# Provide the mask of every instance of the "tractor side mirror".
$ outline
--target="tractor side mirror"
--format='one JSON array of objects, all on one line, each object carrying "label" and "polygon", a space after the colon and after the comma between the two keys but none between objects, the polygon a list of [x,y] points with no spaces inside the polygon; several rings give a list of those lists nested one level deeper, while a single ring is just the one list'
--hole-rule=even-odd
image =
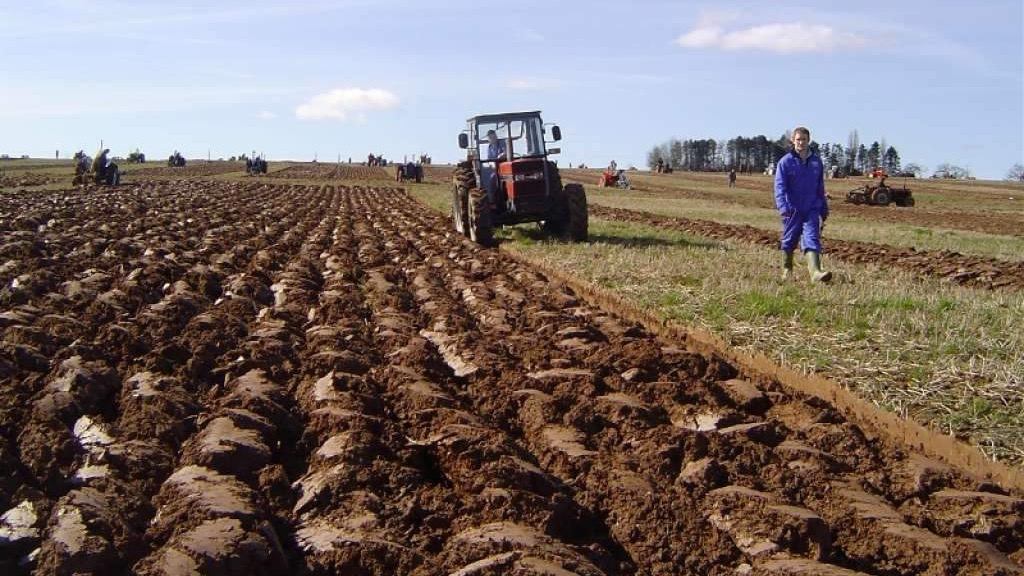
[{"label": "tractor side mirror", "polygon": [[547,150],[548,155],[560,154],[561,151],[560,148],[555,147],[557,148],[551,148]]},{"label": "tractor side mirror", "polygon": [[458,137],[458,142],[460,149],[464,149],[468,148],[469,144],[469,139],[467,133],[460,133]]},{"label": "tractor side mirror", "polygon": [[552,136],[555,142],[561,140],[561,134],[560,127],[556,125],[552,127]]}]

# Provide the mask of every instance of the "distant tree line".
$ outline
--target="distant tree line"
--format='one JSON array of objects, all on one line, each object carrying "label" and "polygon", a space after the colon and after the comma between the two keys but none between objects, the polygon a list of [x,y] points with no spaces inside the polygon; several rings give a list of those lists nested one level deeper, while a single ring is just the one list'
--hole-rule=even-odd
[{"label": "distant tree line", "polygon": [[[763,135],[751,137],[738,136],[727,140],[703,139],[671,139],[652,148],[647,155],[647,166],[653,169],[660,158],[677,170],[698,171],[723,171],[735,169],[740,172],[764,172],[791,149],[790,135],[787,131],[774,141]],[[846,144],[812,142],[810,146],[813,151],[820,155],[827,169],[835,169],[846,175],[860,175],[877,167],[885,168],[889,174],[899,174],[912,169],[919,171],[915,175],[920,176],[923,169],[915,164],[901,165],[901,158],[896,148],[888,145],[884,139],[872,142],[868,147],[860,142],[858,132],[853,130]]]}]

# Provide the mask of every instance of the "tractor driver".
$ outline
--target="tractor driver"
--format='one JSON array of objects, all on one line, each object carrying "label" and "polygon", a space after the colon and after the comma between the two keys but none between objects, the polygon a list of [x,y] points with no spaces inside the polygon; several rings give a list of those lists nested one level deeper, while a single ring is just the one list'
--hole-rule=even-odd
[{"label": "tractor driver", "polygon": [[[493,160],[497,161],[506,160],[506,142],[497,137],[495,130],[491,129],[486,132],[488,147],[487,160]],[[481,171],[482,180],[485,184],[485,189],[491,202],[495,204],[499,186],[499,179],[497,173],[496,167],[484,166]]]},{"label": "tractor driver", "polygon": [[486,135],[488,143],[488,160],[501,160],[505,159],[506,153],[506,146],[505,142],[497,137],[495,130],[492,129],[487,131]]},{"label": "tractor driver", "polygon": [[91,165],[91,170],[94,174],[94,178],[97,184],[103,182],[106,176],[106,171],[108,166],[108,160],[107,156],[110,149],[104,148],[97,153]]}]

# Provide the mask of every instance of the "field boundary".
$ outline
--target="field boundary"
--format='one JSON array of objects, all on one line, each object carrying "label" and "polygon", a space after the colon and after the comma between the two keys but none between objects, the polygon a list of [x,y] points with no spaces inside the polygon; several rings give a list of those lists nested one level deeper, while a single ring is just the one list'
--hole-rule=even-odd
[{"label": "field boundary", "polygon": [[683,343],[702,353],[716,353],[734,364],[748,379],[769,380],[796,391],[825,400],[833,405],[868,434],[880,436],[891,442],[922,453],[979,476],[985,477],[1008,489],[1024,490],[1024,471],[989,459],[975,447],[912,420],[904,419],[869,402],[834,381],[815,374],[804,374],[776,363],[763,354],[752,354],[736,350],[719,337],[706,331],[656,317],[611,291],[564,273],[539,259],[531,257],[515,249],[502,246],[499,251],[520,262],[535,267],[551,278],[571,288],[591,304],[616,313],[629,320],[640,323],[662,338]]}]

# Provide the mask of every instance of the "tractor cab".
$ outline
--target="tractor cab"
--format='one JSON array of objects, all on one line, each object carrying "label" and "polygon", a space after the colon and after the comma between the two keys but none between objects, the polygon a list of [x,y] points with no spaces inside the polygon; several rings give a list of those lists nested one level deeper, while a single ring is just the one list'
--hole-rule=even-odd
[{"label": "tractor cab", "polygon": [[[548,184],[550,180],[547,158],[548,154],[559,153],[558,149],[547,150],[545,139],[545,129],[539,112],[527,112],[476,116],[468,119],[466,130],[459,135],[459,147],[467,150],[467,158],[472,164],[477,187],[485,191],[496,209],[496,214],[507,212],[511,213],[528,212],[535,208],[534,204],[543,203],[550,192]],[[560,129],[556,126],[551,128],[553,142],[561,139]]]},{"label": "tractor cab", "polygon": [[[529,222],[541,222],[546,229],[563,232],[569,224],[569,210],[558,169],[547,157],[560,152],[559,148],[548,148],[549,144],[562,139],[559,126],[550,126],[550,132],[543,122],[539,110],[474,116],[468,119],[466,127],[458,136],[459,147],[466,151],[466,160],[460,163],[453,177],[453,219],[456,229],[483,243],[489,241],[492,227]],[[582,216],[578,208],[574,210],[572,236],[578,239],[586,238],[585,196],[575,202],[582,205]],[[582,187],[578,190],[570,186],[566,187],[573,196],[582,195]],[[480,202],[473,202],[476,196],[480,196]]]}]

